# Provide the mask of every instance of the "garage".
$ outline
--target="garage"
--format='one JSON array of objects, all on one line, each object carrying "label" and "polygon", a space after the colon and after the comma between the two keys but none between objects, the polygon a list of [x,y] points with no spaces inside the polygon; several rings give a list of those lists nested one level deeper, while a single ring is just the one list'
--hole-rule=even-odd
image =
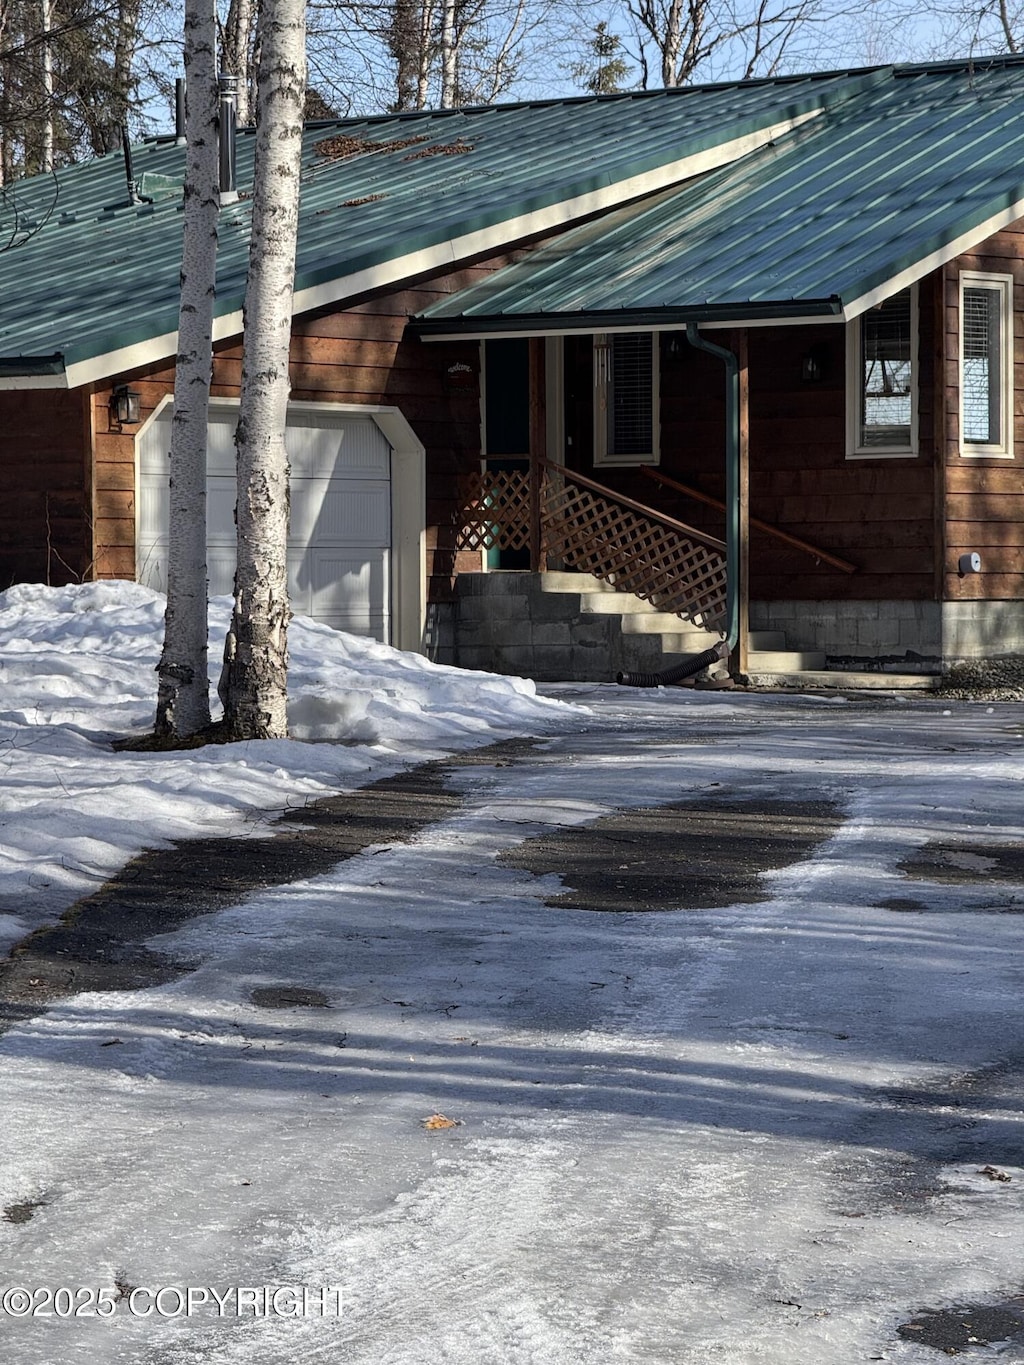
[{"label": "garage", "polygon": [[[397,410],[318,403],[291,403],[285,439],[291,467],[291,508],[288,545],[289,589],[293,611],[335,628],[417,650],[422,639],[423,448]],[[173,405],[169,400],[156,410],[137,438],[137,504],[136,575],[140,583],[166,592],[169,458]],[[237,400],[212,400],[209,423],[207,501],[209,590],[212,595],[232,593],[235,562],[234,510],[236,498],[234,433],[238,412]]]}]

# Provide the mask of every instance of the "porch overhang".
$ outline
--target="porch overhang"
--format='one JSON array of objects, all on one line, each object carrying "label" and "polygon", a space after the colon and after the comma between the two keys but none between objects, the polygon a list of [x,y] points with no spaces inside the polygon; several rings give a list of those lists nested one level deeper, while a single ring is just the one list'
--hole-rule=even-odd
[{"label": "porch overhang", "polygon": [[563,336],[600,333],[685,331],[691,323],[711,327],[745,327],[843,321],[843,299],[833,296],[824,299],[795,300],[659,309],[596,310],[562,314],[536,313],[490,315],[473,313],[457,317],[433,318],[425,316],[411,321],[410,331],[425,341],[463,340],[529,336]]}]

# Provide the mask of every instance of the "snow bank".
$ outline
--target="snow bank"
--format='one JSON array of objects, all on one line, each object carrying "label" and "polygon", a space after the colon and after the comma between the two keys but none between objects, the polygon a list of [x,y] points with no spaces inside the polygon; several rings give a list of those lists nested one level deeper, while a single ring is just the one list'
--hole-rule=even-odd
[{"label": "snow bank", "polygon": [[[58,588],[22,584],[0,594],[0,877],[0,949],[102,882],[137,851],[179,838],[243,832],[262,813],[302,803],[339,788],[359,786],[397,768],[452,749],[482,744],[510,733],[540,732],[575,709],[537,696],[533,682],[437,666],[424,659],[296,617],[290,629],[291,739],[159,754],[111,753],[111,739],[152,727],[164,609],[163,596],[133,583],[118,581]],[[215,681],[231,605],[229,597],[211,602],[210,667]]]}]

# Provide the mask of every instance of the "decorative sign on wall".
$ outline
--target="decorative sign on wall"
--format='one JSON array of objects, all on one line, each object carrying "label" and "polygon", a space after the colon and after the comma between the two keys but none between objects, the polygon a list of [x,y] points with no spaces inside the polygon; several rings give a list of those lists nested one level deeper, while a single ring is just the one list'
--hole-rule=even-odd
[{"label": "decorative sign on wall", "polygon": [[477,383],[475,368],[471,364],[461,361],[456,361],[447,366],[445,374],[445,386],[447,391],[476,391]]}]

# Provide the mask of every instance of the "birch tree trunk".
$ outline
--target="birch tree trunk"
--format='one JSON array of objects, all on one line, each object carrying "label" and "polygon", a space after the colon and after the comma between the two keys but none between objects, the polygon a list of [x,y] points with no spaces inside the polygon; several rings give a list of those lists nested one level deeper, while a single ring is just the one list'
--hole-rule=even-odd
[{"label": "birch tree trunk", "polygon": [[252,65],[256,11],[255,0],[231,0],[224,26],[222,46],[222,71],[237,76],[239,81],[237,95],[237,121],[240,126],[248,126],[251,122]]},{"label": "birch tree trunk", "polygon": [[218,110],[215,0],[186,0],[184,61],[186,76],[186,165],[179,325],[171,440],[168,557],[168,593],[163,650],[158,667],[156,734],[182,739],[210,725],[207,643],[206,480],[208,415],[212,362],[212,328],[215,288],[219,201]]},{"label": "birch tree trunk", "polygon": [[249,269],[244,309],[244,338],[240,414],[236,437],[238,493],[235,605],[226,645],[221,687],[227,736],[232,739],[283,737],[287,732],[287,628],[290,615],[287,590],[288,462],[284,442],[289,383],[288,366],[293,298],[305,88],[305,0],[267,0],[260,16],[258,107]]},{"label": "birch tree trunk", "polygon": [[51,0],[41,0],[40,24],[42,45],[41,60],[41,75],[42,95],[44,104],[42,138],[41,171],[48,174],[54,170],[54,103],[53,55],[51,43],[51,31],[52,25]]},{"label": "birch tree trunk", "polygon": [[455,6],[455,0],[443,0],[443,10],[441,52],[441,75],[440,108],[446,109],[455,107],[457,100],[457,36]]}]

